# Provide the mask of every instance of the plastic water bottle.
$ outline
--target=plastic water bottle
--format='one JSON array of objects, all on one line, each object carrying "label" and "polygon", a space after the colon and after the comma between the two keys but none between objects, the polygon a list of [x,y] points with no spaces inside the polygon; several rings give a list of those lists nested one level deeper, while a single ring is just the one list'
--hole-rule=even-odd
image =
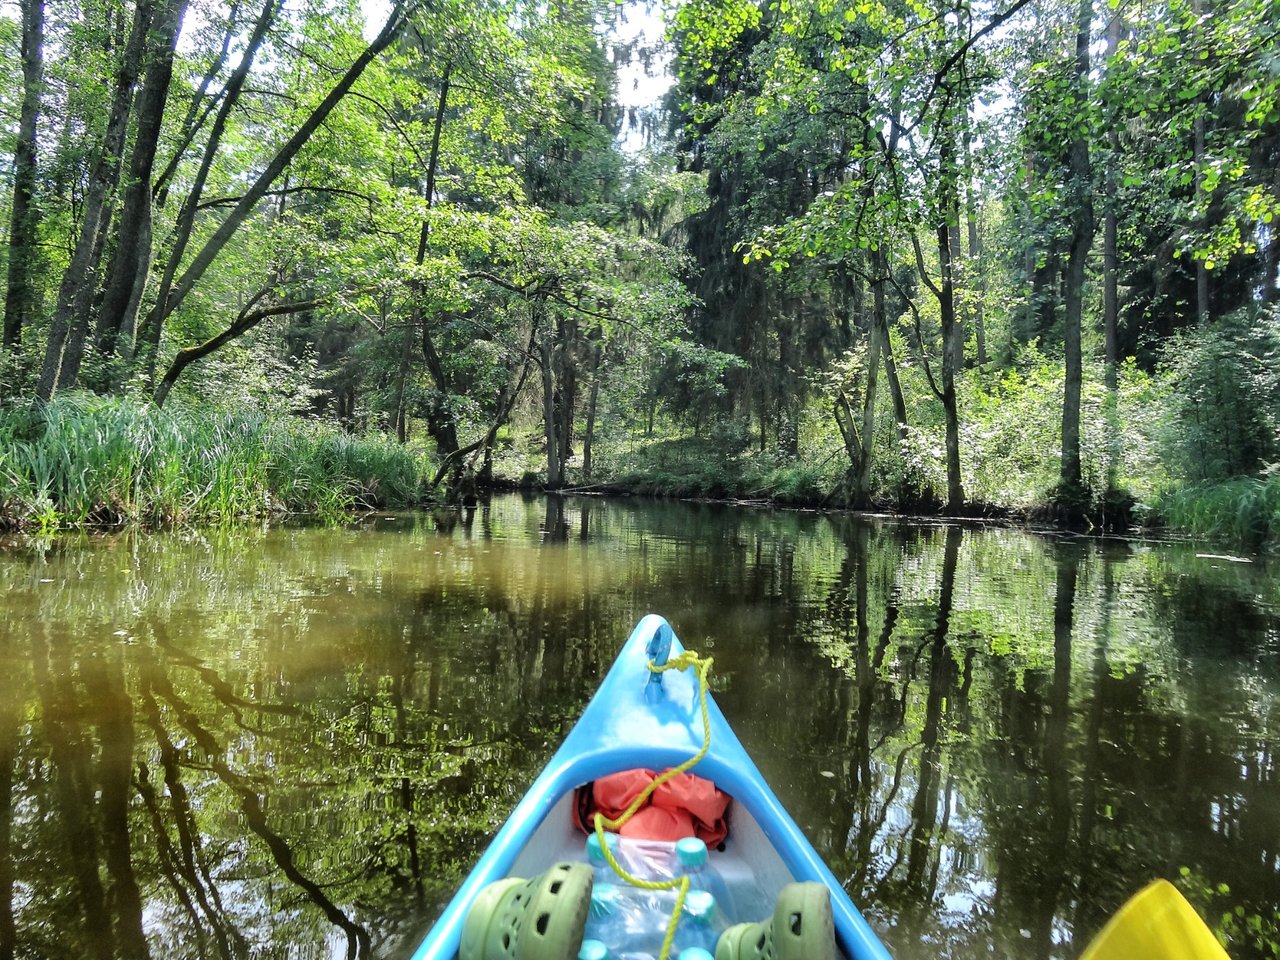
[{"label": "plastic water bottle", "polygon": [[593,886],[584,935],[584,939],[601,941],[608,950],[608,960],[652,960],[658,955],[675,897],[672,891],[647,891],[620,884],[601,883]]},{"label": "plastic water bottle", "polygon": [[606,944],[599,940],[587,938],[583,940],[578,953],[578,960],[609,960],[610,952]]},{"label": "plastic water bottle", "polygon": [[683,950],[677,955],[677,960],[714,960],[712,953],[705,949],[698,947],[691,947]]},{"label": "plastic water bottle", "polygon": [[[592,866],[594,875],[594,883],[614,883],[617,877],[613,869],[609,864],[602,849],[599,836],[594,832],[589,834],[586,843],[586,860]],[[617,860],[618,838],[616,834],[605,832],[605,842]]]},{"label": "plastic water bottle", "polygon": [[679,870],[689,878],[691,891],[704,891],[714,896],[716,907],[715,913],[721,927],[741,919],[735,915],[734,904],[724,880],[710,863],[706,843],[695,837],[686,837],[676,842],[676,856]]},{"label": "plastic water bottle", "polygon": [[698,949],[713,954],[720,934],[725,927],[714,895],[704,890],[691,889],[686,896],[682,913],[678,924],[674,946],[679,953],[678,960],[684,960],[684,954]]},{"label": "plastic water bottle", "polygon": [[593,883],[584,936],[584,940],[596,941],[616,950],[625,940],[625,907],[623,891],[613,883]]}]

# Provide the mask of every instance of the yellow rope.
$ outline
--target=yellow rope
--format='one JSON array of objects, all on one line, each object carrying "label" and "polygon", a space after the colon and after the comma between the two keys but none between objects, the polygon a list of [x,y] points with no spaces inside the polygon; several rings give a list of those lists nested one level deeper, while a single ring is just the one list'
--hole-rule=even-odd
[{"label": "yellow rope", "polygon": [[702,746],[696,754],[676,767],[670,768],[652,781],[619,817],[611,820],[598,811],[593,821],[602,853],[616,874],[633,886],[643,889],[658,891],[672,889],[677,890],[677,896],[657,960],[668,960],[690,884],[687,874],[670,880],[654,881],[634,877],[618,863],[608,845],[605,835],[606,830],[617,831],[648,801],[654,791],[675,777],[688,771],[704,758],[710,747],[710,733],[707,676],[714,658],[704,658],[692,651],[686,651],[660,666],[650,661],[648,665],[651,672],[658,673],[673,669],[682,670],[692,666],[697,670],[701,712],[704,735]]}]

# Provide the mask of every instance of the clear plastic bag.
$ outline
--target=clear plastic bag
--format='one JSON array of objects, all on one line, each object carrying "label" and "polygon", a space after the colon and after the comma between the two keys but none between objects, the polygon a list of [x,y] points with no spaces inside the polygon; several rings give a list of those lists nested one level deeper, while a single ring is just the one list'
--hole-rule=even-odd
[{"label": "clear plastic bag", "polygon": [[[606,944],[609,960],[650,960],[658,956],[678,894],[675,889],[651,890],[633,886],[621,877],[607,877],[610,867],[597,873],[585,936]],[[717,939],[732,921],[713,892],[705,889],[707,879],[714,876],[712,869],[704,865],[686,901],[678,925],[672,956],[687,948],[698,947],[713,953]],[[609,839],[610,848],[619,864],[634,878],[649,881],[666,881],[678,878],[683,870],[674,843],[618,837]]]}]

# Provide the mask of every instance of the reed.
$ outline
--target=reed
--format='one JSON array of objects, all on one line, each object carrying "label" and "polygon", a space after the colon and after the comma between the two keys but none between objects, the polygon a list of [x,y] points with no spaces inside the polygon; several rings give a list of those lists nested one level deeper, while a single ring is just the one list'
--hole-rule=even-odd
[{"label": "reed", "polygon": [[1260,478],[1244,477],[1187,485],[1165,495],[1156,505],[1157,514],[1167,525],[1187,532],[1198,538],[1217,540],[1256,550],[1280,540],[1280,475],[1271,474]]},{"label": "reed", "polygon": [[351,437],[328,425],[297,419],[273,418],[255,411],[209,410],[174,405],[161,410],[134,400],[70,393],[39,410],[20,408],[0,409],[0,527],[48,529],[59,526],[115,525],[130,522],[159,526],[230,521],[279,514],[318,514],[332,519],[355,509],[383,509],[415,505],[424,466],[395,441],[380,437]]}]

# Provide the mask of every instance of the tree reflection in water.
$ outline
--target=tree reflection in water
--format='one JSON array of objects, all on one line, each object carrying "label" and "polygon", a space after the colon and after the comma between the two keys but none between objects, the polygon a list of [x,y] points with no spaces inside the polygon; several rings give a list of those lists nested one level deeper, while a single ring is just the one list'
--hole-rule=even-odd
[{"label": "tree reflection in water", "polygon": [[1262,570],[1205,563],[1186,547],[1129,545],[686,505],[511,497],[445,516],[374,518],[350,528],[111,537],[22,546],[0,556],[0,610],[9,629],[0,684],[0,958],[75,955],[99,957],[392,957],[409,949],[578,714],[634,620],[651,608],[667,614],[686,643],[716,655],[716,697],[779,794],[900,957],[1070,957],[1131,891],[1153,876],[1171,876],[1223,921],[1235,959],[1268,955],[1280,903],[1279,644],[1276,583]]}]

